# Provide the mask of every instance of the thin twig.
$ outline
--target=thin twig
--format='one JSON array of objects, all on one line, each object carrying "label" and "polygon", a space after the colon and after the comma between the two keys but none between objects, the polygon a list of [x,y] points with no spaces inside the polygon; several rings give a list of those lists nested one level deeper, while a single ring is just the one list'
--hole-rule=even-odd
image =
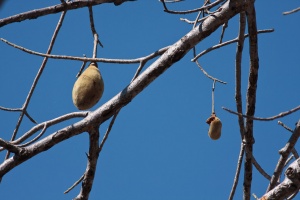
[{"label": "thin twig", "polygon": [[190,21],[190,20],[184,18],[180,18],[180,20],[185,22],[189,24],[193,24],[202,22],[203,21],[209,17],[209,15],[204,17],[203,17],[200,19],[194,21]]},{"label": "thin twig", "polygon": [[66,194],[76,187],[80,182],[82,182],[83,179],[85,175],[85,173],[83,173],[83,175],[78,179],[80,180],[78,180],[69,188],[63,193]]},{"label": "thin twig", "polygon": [[139,75],[146,63],[144,60],[142,61],[141,61],[139,66],[134,75],[131,81],[131,82]]},{"label": "thin twig", "polygon": [[[8,111],[13,112],[23,112],[23,109],[21,108],[8,108],[0,106],[0,110]],[[35,124],[37,124],[37,122],[29,115],[27,111],[24,112],[24,113],[28,118],[29,120]]]},{"label": "thin twig", "polygon": [[18,145],[16,146],[20,147],[24,147],[29,145],[36,141],[44,134],[48,127],[47,128],[47,123],[44,123],[44,127],[40,133],[33,139],[30,141],[24,144]]},{"label": "thin twig", "polygon": [[215,81],[219,82],[223,84],[227,84],[227,83],[223,81],[213,77],[206,72],[197,60],[196,63],[200,70],[209,78]]},{"label": "thin twig", "polygon": [[164,1],[165,0],[160,1],[162,2],[164,7],[164,11],[171,14],[188,14],[201,11],[202,10],[208,9],[212,8],[216,6],[225,0],[218,0],[208,5],[200,7],[200,8],[190,10],[182,11],[173,11],[168,9]]},{"label": "thin twig", "polygon": [[283,12],[283,15],[286,15],[294,13],[300,11],[300,7],[297,8],[290,11]]},{"label": "thin twig", "polygon": [[99,147],[99,153],[100,153],[108,137],[113,125],[114,125],[115,120],[117,117],[120,111],[120,110],[121,109],[117,110],[115,114],[114,114],[112,119],[105,134],[106,135],[104,135]]},{"label": "thin twig", "polygon": [[294,157],[292,154],[286,161],[284,165],[285,168],[288,164]]},{"label": "thin twig", "polygon": [[226,28],[228,27],[228,22],[225,22],[222,27],[222,30],[220,39],[219,44],[221,44],[222,43]]},{"label": "thin twig", "polygon": [[163,54],[170,46],[165,47],[158,50],[146,56],[138,58],[132,59],[113,59],[97,58],[77,57],[73,56],[57,55],[46,54],[38,52],[33,51],[17,45],[6,40],[2,38],[0,38],[1,41],[11,46],[27,53],[43,57],[56,59],[73,60],[83,61],[88,62],[88,61],[93,62],[113,63],[123,64],[127,64],[140,63],[141,60],[149,60]]},{"label": "thin twig", "polygon": [[230,113],[243,117],[248,119],[262,121],[270,121],[280,118],[284,117],[293,113],[299,110],[300,110],[300,106],[298,106],[288,111],[282,112],[277,115],[269,117],[264,118],[260,117],[251,116],[245,115],[241,113],[236,112],[224,107],[221,108],[229,112]]},{"label": "thin twig", "polygon": [[175,3],[185,1],[183,0],[158,0],[160,1],[164,1],[166,3]]},{"label": "thin twig", "polygon": [[[202,56],[207,53],[211,51],[227,45],[234,43],[239,41],[239,37],[236,38],[225,42],[224,42],[220,44],[215,45],[205,50],[204,50],[192,59],[191,61],[194,62]],[[257,34],[264,33],[269,33],[274,31],[274,29],[264,29],[266,30],[261,30],[257,31]],[[249,37],[249,34],[245,34],[244,36],[245,38]]]},{"label": "thin twig", "polygon": [[[86,62],[87,61],[83,61],[82,65],[79,71],[76,76],[77,79],[81,74],[84,68],[85,68]],[[85,53],[83,56],[86,57]]]},{"label": "thin twig", "polygon": [[[95,28],[94,21],[92,6],[88,6],[89,11],[89,15],[90,21],[91,29],[93,36],[93,37],[97,40],[93,42],[95,43],[96,42],[98,44],[103,48],[104,47],[100,41],[98,35],[98,34]],[[95,51],[95,44],[94,46],[94,53]],[[94,36],[97,35],[97,38]],[[93,58],[95,58],[94,56]]]},{"label": "thin twig", "polygon": [[214,98],[215,100],[214,96],[215,86],[216,80],[213,80],[212,93],[212,113],[215,113],[215,106],[214,101],[215,103]]},{"label": "thin twig", "polygon": [[264,171],[266,170],[263,170],[263,169],[256,160],[254,156],[253,157],[253,153],[251,153],[252,157],[252,162],[255,167],[258,171],[259,172],[261,172],[259,173],[267,179],[267,180],[271,180],[271,176]]},{"label": "thin twig", "polygon": [[233,199],[236,189],[236,187],[237,187],[240,174],[242,163],[245,147],[243,143],[241,143],[241,147],[238,159],[236,172],[235,175],[233,185],[228,199],[231,200]]},{"label": "thin twig", "polygon": [[278,120],[278,124],[282,126],[284,128],[292,133],[293,133],[293,131],[290,127],[286,126],[283,122],[279,121]]},{"label": "thin twig", "polygon": [[[278,124],[285,128],[287,130],[291,132],[292,134],[293,132],[293,130],[283,123],[284,122],[278,121]],[[295,148],[293,148],[292,151],[293,156],[297,159],[299,158],[299,155]]]}]

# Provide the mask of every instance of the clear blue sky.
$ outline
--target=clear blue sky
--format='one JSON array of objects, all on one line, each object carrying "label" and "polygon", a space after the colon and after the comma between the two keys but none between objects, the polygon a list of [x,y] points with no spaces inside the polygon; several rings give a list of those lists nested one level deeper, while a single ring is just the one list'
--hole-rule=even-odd
[{"label": "clear blue sky", "polygon": [[[231,190],[241,143],[237,117],[221,109],[222,106],[235,110],[234,87],[234,64],[236,44],[206,54],[199,60],[208,73],[228,83],[227,85],[216,84],[215,99],[216,112],[223,122],[222,137],[217,141],[213,141],[207,136],[208,126],[205,122],[211,113],[211,92],[212,82],[190,61],[192,57],[191,53],[174,65],[140,94],[127,106],[122,109],[100,156],[94,183],[90,197],[91,200],[101,199],[112,200],[126,199],[135,200],[163,200],[167,199],[178,200],[210,199],[217,200],[227,199]],[[283,17],[282,12],[290,10],[299,6],[299,2],[294,1],[276,2],[256,1],[258,29],[274,28],[276,32],[259,35],[259,53],[260,63],[256,110],[256,116],[269,117],[298,106],[300,101],[298,90],[300,69],[299,48],[299,13]],[[156,0],[139,0],[116,7],[112,4],[103,4],[93,8],[96,29],[105,48],[99,49],[98,57],[111,58],[135,58],[147,55],[178,40],[190,30],[191,26],[179,20],[180,16],[194,20],[195,15],[173,15],[164,13],[161,3]],[[62,194],[85,172],[88,147],[88,135],[84,133],[66,141],[22,164],[5,175],[0,186],[1,199],[30,199],[34,200],[71,199],[78,194],[80,187],[77,187],[68,194]],[[67,113],[77,111],[72,102],[71,93],[77,72],[81,66],[81,62],[50,59],[31,100],[28,111],[36,121],[43,122]],[[27,54],[0,42],[1,59],[0,88],[1,95],[0,106],[15,108],[22,106],[43,58]],[[68,11],[53,50],[52,54],[80,56],[85,55],[92,57],[93,38],[89,26],[88,8]],[[46,52],[47,48],[60,14],[56,14],[9,25],[0,28],[0,37],[35,51]],[[257,160],[268,173],[272,174],[279,157],[278,150],[282,148],[291,134],[279,126],[277,120],[270,122],[254,122],[254,135],[256,139],[254,154]],[[102,99],[90,110],[95,110],[123,89],[130,81],[139,65],[104,64],[98,63],[105,82],[105,90]],[[60,3],[60,1],[45,1],[33,0],[29,2],[21,1],[7,1],[0,10],[0,19],[19,13]],[[16,124],[19,114],[0,111],[1,124],[0,129],[0,137],[9,141]],[[263,195],[269,182],[254,170],[252,192],[259,196]],[[247,86],[248,60],[248,46],[246,44],[243,65],[243,103],[244,107]],[[223,40],[227,40],[237,37],[238,18],[234,17],[229,23]],[[196,47],[198,52],[219,42],[220,29]],[[182,3],[169,5],[171,9],[180,10],[195,8],[203,1],[186,1]],[[279,120],[281,120],[292,128],[299,117],[299,112]],[[44,136],[79,120],[74,119],[48,129]],[[30,129],[33,125],[26,117],[20,128],[18,136]],[[243,173],[237,189],[236,199],[242,199]],[[105,122],[100,129],[102,138],[109,122]]]}]

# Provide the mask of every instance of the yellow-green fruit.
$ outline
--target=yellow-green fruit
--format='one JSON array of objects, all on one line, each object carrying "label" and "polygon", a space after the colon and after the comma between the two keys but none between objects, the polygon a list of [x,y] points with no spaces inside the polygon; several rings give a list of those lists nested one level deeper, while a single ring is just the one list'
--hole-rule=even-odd
[{"label": "yellow-green fruit", "polygon": [[215,140],[219,139],[221,135],[221,131],[222,125],[221,121],[218,117],[214,117],[214,118],[210,123],[209,131],[208,134],[211,139]]},{"label": "yellow-green fruit", "polygon": [[92,62],[88,67],[79,77],[76,81],[73,88],[72,93],[72,97],[74,105],[80,110],[84,110],[88,109],[92,107],[99,101],[102,96],[104,89],[104,85],[102,77],[98,68],[97,63]]}]

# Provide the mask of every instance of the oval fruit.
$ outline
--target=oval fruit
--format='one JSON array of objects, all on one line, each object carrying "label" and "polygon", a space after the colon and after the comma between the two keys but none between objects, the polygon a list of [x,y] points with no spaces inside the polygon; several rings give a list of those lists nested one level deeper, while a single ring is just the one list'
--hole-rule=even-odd
[{"label": "oval fruit", "polygon": [[98,68],[97,63],[93,62],[88,66],[88,67],[79,77],[76,81],[73,87],[72,94],[72,99],[75,106],[80,110],[84,110],[88,109],[92,107],[99,101],[102,96],[104,89],[104,83],[102,77]]},{"label": "oval fruit", "polygon": [[217,117],[216,117],[215,113],[212,113],[210,117],[207,119],[206,123],[210,125],[209,129],[208,134],[211,139],[216,140],[220,138],[221,134],[222,124],[221,120]]}]

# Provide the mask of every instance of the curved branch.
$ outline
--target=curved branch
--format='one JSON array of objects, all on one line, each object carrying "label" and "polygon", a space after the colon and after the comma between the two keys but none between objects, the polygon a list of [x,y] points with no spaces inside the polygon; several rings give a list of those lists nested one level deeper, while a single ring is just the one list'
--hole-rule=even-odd
[{"label": "curved branch", "polygon": [[284,117],[293,113],[299,110],[300,110],[300,106],[298,106],[288,111],[282,112],[277,115],[269,117],[264,118],[260,117],[251,116],[245,115],[241,113],[236,112],[224,107],[221,108],[229,112],[230,113],[243,117],[249,119],[261,121],[270,121],[280,118]]},{"label": "curved branch", "polygon": [[2,38],[0,38],[1,41],[11,46],[27,53],[43,57],[57,59],[72,60],[76,60],[86,62],[90,61],[91,62],[98,62],[109,63],[128,64],[138,63],[141,62],[143,60],[149,60],[159,55],[161,55],[170,47],[168,46],[158,50],[155,52],[143,57],[132,59],[116,59],[96,58],[87,58],[86,56],[82,57],[69,56],[63,55],[58,55],[46,54],[38,52],[33,51],[17,45],[6,40]]},{"label": "curved branch", "polygon": [[[196,56],[192,59],[192,62],[194,62],[202,56],[210,52],[211,51],[227,45],[238,42],[239,41],[239,37],[236,38],[213,46],[207,49],[206,49],[201,52]],[[261,30],[257,31],[258,34],[263,33],[267,33],[274,32],[274,29],[264,29],[266,30]],[[244,34],[244,38],[250,37],[249,36],[249,34]]]},{"label": "curved branch", "polygon": [[50,14],[54,14],[59,13],[64,11],[76,9],[89,6],[93,6],[104,3],[114,3],[115,5],[119,5],[124,2],[127,1],[133,1],[131,0],[88,0],[90,1],[82,0],[77,0],[75,1],[71,1],[44,8],[34,10],[22,13],[2,19],[0,21],[0,27],[7,25],[12,23],[19,22],[30,19],[34,19]]}]

